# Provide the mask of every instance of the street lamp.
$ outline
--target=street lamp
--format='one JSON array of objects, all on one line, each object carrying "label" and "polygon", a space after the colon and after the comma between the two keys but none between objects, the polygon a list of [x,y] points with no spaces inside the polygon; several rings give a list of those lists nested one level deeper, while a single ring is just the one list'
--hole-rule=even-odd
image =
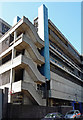
[{"label": "street lamp", "polygon": [[45,91],[46,95],[45,93],[46,99],[46,106],[48,106],[48,84],[47,83],[48,79],[46,78],[45,77],[46,82],[45,80]]},{"label": "street lamp", "polygon": [[75,94],[76,102],[77,100],[77,94]]}]

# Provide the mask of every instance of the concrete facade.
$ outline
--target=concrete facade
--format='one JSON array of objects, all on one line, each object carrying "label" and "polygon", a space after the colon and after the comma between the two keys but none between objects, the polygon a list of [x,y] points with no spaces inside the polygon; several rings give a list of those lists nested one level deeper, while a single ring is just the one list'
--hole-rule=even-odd
[{"label": "concrete facade", "polygon": [[52,20],[48,20],[49,24],[49,32],[50,50],[50,63],[51,75],[50,88],[51,92],[51,97],[53,98],[51,102],[54,105],[60,105],[58,104],[65,105],[71,105],[73,102],[74,109],[80,109],[80,106],[82,106],[83,100],[83,94],[82,96],[83,88],[83,76],[82,65],[81,56],[74,48],[64,36],[58,29],[51,21]]},{"label": "concrete facade", "polygon": [[[48,36],[48,44],[46,44],[45,43],[46,38],[42,39],[41,35],[39,33],[38,29],[40,29],[37,25],[41,26],[41,21],[36,18],[33,25],[27,18],[23,16],[23,18],[19,21],[7,32],[0,38],[0,44],[1,48],[0,53],[0,88],[8,87],[9,88],[8,101],[11,103],[35,105],[39,105],[44,106],[46,105],[46,93],[49,93],[47,94],[48,104],[50,106],[70,106],[72,105],[74,109],[75,109],[79,108],[82,113],[83,97],[82,93],[83,91],[83,77],[82,58],[81,56],[69,42],[65,37],[59,30],[52,22],[51,20],[45,20],[49,23],[44,23],[42,21],[42,28],[44,33],[47,30]],[[48,57],[50,64],[49,63],[50,73],[50,78],[45,76],[45,73],[43,75],[42,72],[47,69],[41,69],[44,67],[46,60],[45,55],[42,55],[42,51],[46,46],[47,45],[48,45]],[[43,28],[45,24],[49,25],[48,26],[48,30]],[[42,13],[43,20],[44,19],[44,13]],[[43,32],[43,36],[44,38],[44,34]],[[47,79],[47,84],[46,82]]]},{"label": "concrete facade", "polygon": [[[23,17],[22,19],[3,36],[2,35],[0,43],[1,42],[5,41],[5,39],[4,37],[8,38],[9,42],[8,40],[8,44],[6,50],[3,49],[3,44],[1,44],[2,46],[3,52],[2,50],[0,56],[2,64],[0,68],[1,69],[0,74],[1,88],[8,87],[9,89],[9,97],[8,101],[11,102],[23,102],[24,104],[26,103],[25,100],[22,99],[24,95],[28,96],[29,93],[30,95],[29,94],[30,97],[29,98],[27,97],[27,102],[30,98],[33,104],[34,102],[34,98],[37,103],[38,103],[38,100],[40,105],[43,105],[43,101],[41,96],[37,91],[37,84],[40,84],[45,83],[45,77],[41,75],[37,68],[37,64],[38,65],[44,64],[44,58],[38,51],[38,49],[41,49],[44,45],[43,41],[41,40],[36,32],[34,27],[30,21],[27,18]],[[3,64],[4,58],[10,56],[8,61],[4,61],[6,62],[4,63]],[[14,41],[11,41],[11,36],[9,39],[9,34],[12,36],[13,40]],[[3,83],[3,79],[5,78],[5,80]],[[15,93],[17,94],[13,95],[11,95]],[[18,99],[19,95],[21,97]],[[7,73],[8,71],[8,75]],[[27,87],[28,85],[28,89]],[[40,102],[39,100],[40,98]],[[5,45],[6,47],[6,44]]]}]

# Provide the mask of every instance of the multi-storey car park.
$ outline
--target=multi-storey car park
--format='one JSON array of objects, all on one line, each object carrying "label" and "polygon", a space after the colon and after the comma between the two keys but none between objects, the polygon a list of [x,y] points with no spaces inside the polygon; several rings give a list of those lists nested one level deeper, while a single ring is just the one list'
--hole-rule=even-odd
[{"label": "multi-storey car park", "polygon": [[54,24],[52,22],[48,17],[48,11],[44,4],[39,8],[38,13],[38,17],[34,19],[34,24],[31,23],[27,18],[23,16],[23,18],[21,19],[4,34],[0,39],[0,49],[1,47],[0,54],[0,88],[8,87],[9,89],[8,102],[22,104],[36,105],[40,105],[45,106],[46,104],[49,106],[73,106],[73,109],[79,109],[82,113],[83,107],[83,94],[82,96],[83,88],[83,58],[70,43]]}]

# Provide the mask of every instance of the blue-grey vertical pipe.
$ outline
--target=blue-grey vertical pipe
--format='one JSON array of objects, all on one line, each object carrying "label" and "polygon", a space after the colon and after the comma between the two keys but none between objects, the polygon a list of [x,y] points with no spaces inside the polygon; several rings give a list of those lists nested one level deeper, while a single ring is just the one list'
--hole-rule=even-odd
[{"label": "blue-grey vertical pipe", "polygon": [[43,70],[43,74],[49,81],[50,79],[50,64],[49,51],[49,40],[48,27],[48,10],[45,5],[42,5],[39,10],[38,12],[39,14],[38,15],[39,23],[38,21],[39,28],[38,32],[40,37],[44,42],[45,45],[44,50],[43,48],[41,55],[42,53],[45,59],[45,63],[42,69]]},{"label": "blue-grey vertical pipe", "polygon": [[44,33],[45,45],[44,51],[45,63],[45,69],[44,67],[45,71],[45,77],[48,79],[50,79],[50,64],[49,51],[49,40],[48,27],[48,10],[44,5],[44,31],[45,35]]}]

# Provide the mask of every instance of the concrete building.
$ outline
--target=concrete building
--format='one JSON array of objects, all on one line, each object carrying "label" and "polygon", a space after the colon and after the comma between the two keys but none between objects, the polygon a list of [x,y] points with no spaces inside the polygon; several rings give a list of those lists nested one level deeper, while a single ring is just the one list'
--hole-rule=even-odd
[{"label": "concrete building", "polygon": [[83,97],[82,93],[83,91],[83,67],[82,57],[70,43],[54,24],[52,22],[48,17],[48,9],[44,6],[46,5],[42,5],[38,10],[38,17],[34,19],[34,24],[31,23],[27,18],[23,16],[23,18],[18,21],[17,22],[13,27],[0,38],[0,49],[1,47],[0,54],[0,88],[8,87],[9,89],[9,99],[8,101],[12,103],[18,103],[34,105],[40,105],[44,106],[47,104],[50,106],[60,106],[64,105],[66,106],[70,106],[72,105],[74,109],[79,109],[82,113]]},{"label": "concrete building", "polygon": [[6,33],[11,27],[9,24],[0,18],[0,38],[4,33],[5,35],[5,31]]}]

